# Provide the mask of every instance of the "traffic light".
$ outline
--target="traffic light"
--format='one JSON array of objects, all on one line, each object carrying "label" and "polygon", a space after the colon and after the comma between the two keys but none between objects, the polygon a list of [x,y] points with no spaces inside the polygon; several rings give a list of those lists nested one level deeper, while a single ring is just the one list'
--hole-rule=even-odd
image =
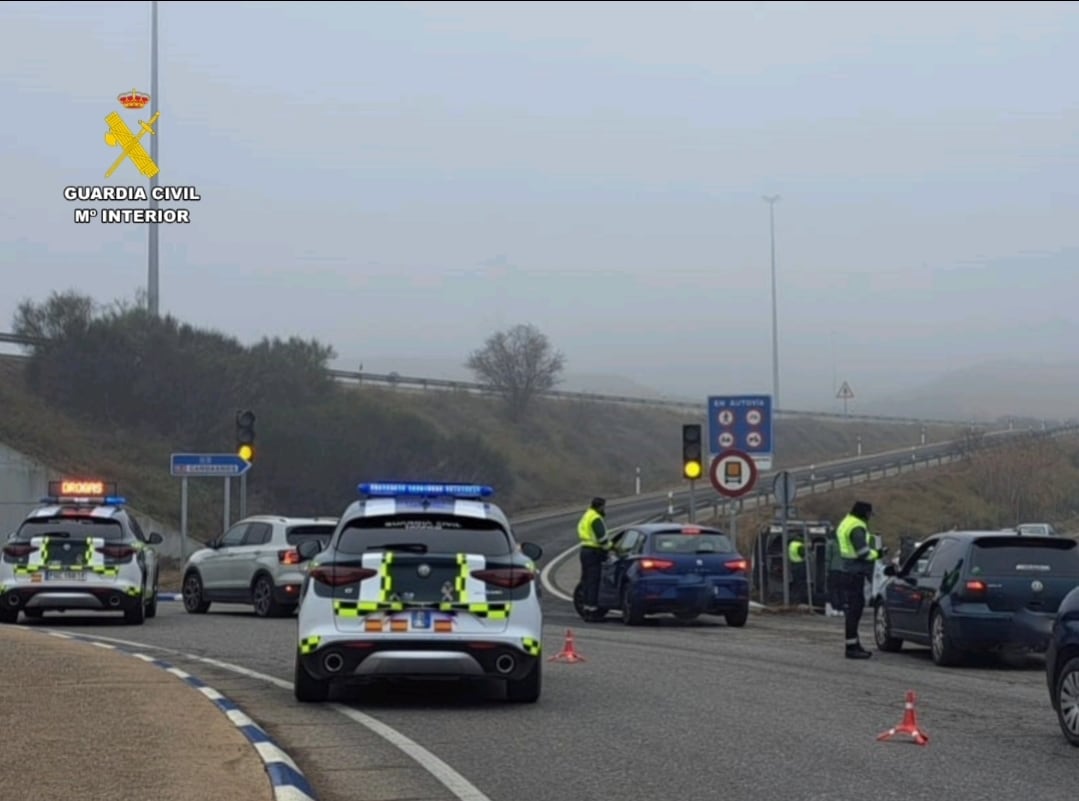
[{"label": "traffic light", "polygon": [[247,461],[253,461],[254,453],[255,429],[254,431],[255,415],[251,410],[241,410],[236,413],[236,436],[237,452],[239,456]]},{"label": "traffic light", "polygon": [[702,426],[698,424],[684,424],[683,429],[683,477],[692,480],[699,479],[703,473],[702,452]]}]

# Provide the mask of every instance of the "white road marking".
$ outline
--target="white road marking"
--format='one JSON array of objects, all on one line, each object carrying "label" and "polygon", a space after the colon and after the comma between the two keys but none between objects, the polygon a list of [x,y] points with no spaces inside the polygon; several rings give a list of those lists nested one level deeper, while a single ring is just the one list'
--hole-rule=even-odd
[{"label": "white road marking", "polygon": [[[396,747],[415,761],[460,801],[492,801],[488,797],[449,765],[422,746],[397,730],[378,720],[356,710],[338,703],[329,703],[324,705],[333,709],[354,722],[359,724]],[[292,691],[293,686],[291,682],[237,665],[206,657],[181,653],[174,650],[137,642],[101,637],[112,641],[134,647],[180,654],[185,658],[268,683],[279,688]],[[79,634],[88,639],[93,635]]]},{"label": "white road marking", "polygon": [[578,544],[559,554],[546,565],[542,570],[540,576],[541,583],[545,591],[562,600],[572,603],[573,598],[560,590],[552,583],[551,576],[561,563],[567,559],[579,549],[580,545]]}]

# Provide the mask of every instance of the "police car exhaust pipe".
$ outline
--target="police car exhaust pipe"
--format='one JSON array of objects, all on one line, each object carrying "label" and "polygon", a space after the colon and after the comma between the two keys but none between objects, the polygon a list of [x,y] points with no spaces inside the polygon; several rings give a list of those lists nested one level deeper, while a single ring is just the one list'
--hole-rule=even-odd
[{"label": "police car exhaust pipe", "polygon": [[334,653],[329,653],[324,656],[322,663],[324,670],[328,673],[337,673],[343,668],[344,664],[343,658],[340,654]]},{"label": "police car exhaust pipe", "polygon": [[513,656],[506,654],[502,654],[495,660],[495,668],[499,673],[504,675],[513,672],[516,666],[516,661]]}]

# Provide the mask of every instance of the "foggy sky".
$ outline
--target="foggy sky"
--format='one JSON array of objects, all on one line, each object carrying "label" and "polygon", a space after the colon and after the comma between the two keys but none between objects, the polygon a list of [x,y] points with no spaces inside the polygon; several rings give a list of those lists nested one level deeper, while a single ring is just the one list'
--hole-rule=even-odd
[{"label": "foggy sky", "polygon": [[[1077,340],[1079,136],[1079,10],[1074,4],[994,3],[164,3],[160,5],[160,183],[197,186],[191,225],[161,227],[161,311],[253,341],[265,335],[316,337],[335,346],[343,366],[408,372],[418,358],[452,373],[493,328],[532,321],[564,352],[571,373],[614,373],[679,396],[771,391],[771,327],[768,212],[762,194],[783,195],[776,207],[782,405],[792,409],[832,404],[834,381],[849,380],[861,403],[981,360],[1069,360]],[[103,301],[130,296],[146,282],[146,226],[74,225],[64,185],[147,185],[128,163],[108,182],[103,174],[117,153],[103,144],[104,115],[117,109],[133,127],[140,115],[118,106],[118,92],[149,89],[149,3],[6,3],[0,4],[0,205],[0,330],[8,330],[17,301],[73,286]]]}]

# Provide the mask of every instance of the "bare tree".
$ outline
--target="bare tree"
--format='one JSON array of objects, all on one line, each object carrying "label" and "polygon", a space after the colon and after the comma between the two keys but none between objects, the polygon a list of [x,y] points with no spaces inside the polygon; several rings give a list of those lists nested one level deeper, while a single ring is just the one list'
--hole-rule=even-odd
[{"label": "bare tree", "polygon": [[559,382],[565,359],[562,353],[553,349],[547,337],[532,324],[521,324],[504,331],[497,332],[488,337],[483,347],[471,353],[466,363],[467,367],[474,372],[480,381],[487,384],[506,400],[511,418],[519,421],[536,394],[549,390]]},{"label": "bare tree", "polygon": [[1058,443],[1047,439],[1030,439],[1001,447],[983,450],[974,457],[972,464],[976,493],[999,510],[999,524],[1009,526],[1044,517],[1059,501],[1055,487],[1045,477],[1046,467],[1062,459],[1062,452]]},{"label": "bare tree", "polygon": [[37,304],[27,298],[18,304],[13,320],[12,329],[15,334],[40,340],[59,339],[77,334],[85,330],[95,318],[97,311],[97,305],[91,297],[70,290],[65,292],[53,292],[44,303]]}]

